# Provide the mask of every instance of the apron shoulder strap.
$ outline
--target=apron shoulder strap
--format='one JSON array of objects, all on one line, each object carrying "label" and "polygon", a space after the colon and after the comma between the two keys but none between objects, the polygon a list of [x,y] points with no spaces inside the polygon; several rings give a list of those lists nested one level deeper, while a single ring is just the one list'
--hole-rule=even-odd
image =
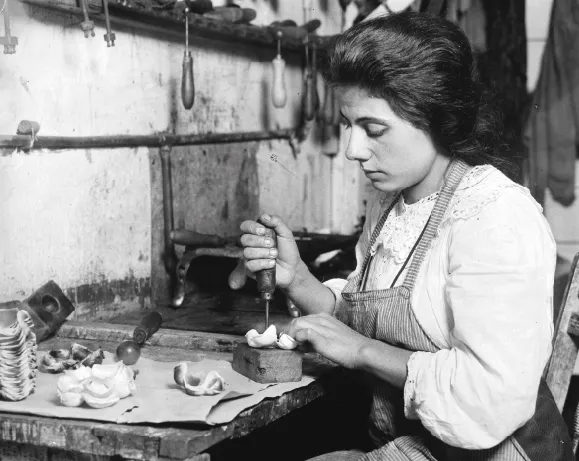
[{"label": "apron shoulder strap", "polygon": [[407,273],[403,284],[412,292],[419,270],[432,241],[436,235],[439,226],[449,205],[450,201],[462,179],[469,169],[469,165],[465,162],[461,160],[455,160],[451,166],[449,173],[438,197],[427,225],[421,238]]},{"label": "apron shoulder strap", "polygon": [[359,286],[356,288],[360,289],[365,283],[365,278],[366,280],[368,266],[372,257],[371,250],[377,239],[389,215],[394,207],[400,199],[402,194],[400,191],[394,198],[386,210],[380,218],[374,229],[370,239],[364,260],[362,266],[360,273],[361,274]]}]

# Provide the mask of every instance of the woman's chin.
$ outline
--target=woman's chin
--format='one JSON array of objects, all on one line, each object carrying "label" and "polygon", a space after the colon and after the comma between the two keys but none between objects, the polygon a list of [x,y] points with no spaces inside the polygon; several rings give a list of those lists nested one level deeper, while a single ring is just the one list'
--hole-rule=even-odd
[{"label": "woman's chin", "polygon": [[379,191],[384,192],[394,192],[399,190],[399,189],[396,185],[389,181],[385,181],[384,179],[378,180],[379,179],[375,180],[370,179],[370,181],[373,187],[374,188]]}]

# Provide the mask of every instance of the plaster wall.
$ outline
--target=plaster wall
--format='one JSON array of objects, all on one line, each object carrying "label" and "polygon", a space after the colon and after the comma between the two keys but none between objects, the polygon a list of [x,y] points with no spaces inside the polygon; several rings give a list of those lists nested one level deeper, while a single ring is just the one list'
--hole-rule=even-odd
[{"label": "plaster wall", "polygon": [[[40,135],[79,136],[97,135],[255,131],[296,126],[300,119],[301,81],[301,56],[288,53],[286,80],[288,103],[284,109],[275,109],[270,102],[271,64],[275,49],[191,38],[197,99],[192,110],[186,112],[180,101],[181,66],[184,48],[182,42],[156,33],[127,27],[115,29],[116,45],[108,49],[103,38],[104,26],[97,23],[96,37],[84,38],[78,16],[57,13],[11,0],[12,34],[18,37],[17,53],[0,57],[0,134],[15,134],[19,120],[37,120],[41,125]],[[0,157],[0,300],[23,299],[50,278],[60,285],[78,305],[77,318],[104,318],[120,309],[142,309],[150,305],[151,277],[160,261],[160,249],[155,244],[161,235],[159,155],[157,149],[139,148],[17,152],[5,152]],[[177,224],[202,232],[233,233],[241,221],[264,209],[284,216],[294,228],[316,230],[352,231],[358,210],[356,173],[340,173],[339,184],[332,185],[332,160],[322,154],[315,128],[296,157],[285,142],[264,142],[255,146],[233,145],[217,156],[202,147],[179,149],[172,160]],[[237,3],[257,10],[256,24],[268,24],[277,19],[291,19],[303,23],[301,2],[246,0]],[[338,2],[315,0],[313,15],[322,21],[320,35],[337,33],[343,20]],[[332,188],[353,192],[336,207],[345,219],[330,219]],[[257,180],[236,189],[242,174]],[[224,213],[223,197],[228,198],[227,209],[237,211]]]}]

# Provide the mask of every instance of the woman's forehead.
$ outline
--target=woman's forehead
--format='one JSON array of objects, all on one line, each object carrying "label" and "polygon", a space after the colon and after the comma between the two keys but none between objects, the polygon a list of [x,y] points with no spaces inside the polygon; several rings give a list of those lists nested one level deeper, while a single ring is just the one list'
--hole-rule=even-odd
[{"label": "woman's forehead", "polygon": [[346,87],[336,87],[335,93],[340,105],[342,112],[347,112],[356,117],[374,117],[379,115],[383,117],[393,118],[395,115],[387,101],[383,98],[377,97],[372,95],[361,87],[351,86]]}]

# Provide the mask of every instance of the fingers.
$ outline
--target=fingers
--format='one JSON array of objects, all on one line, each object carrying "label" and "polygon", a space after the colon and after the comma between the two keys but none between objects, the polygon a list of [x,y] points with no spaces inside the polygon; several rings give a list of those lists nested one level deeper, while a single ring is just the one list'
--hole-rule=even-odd
[{"label": "fingers", "polygon": [[245,268],[252,273],[266,269],[269,269],[274,267],[276,263],[275,259],[260,259],[250,260],[246,259],[245,264]]},{"label": "fingers", "polygon": [[246,284],[247,276],[245,272],[245,262],[243,258],[240,258],[235,269],[231,273],[229,276],[228,281],[230,288],[234,290],[239,290]]},{"label": "fingers", "polygon": [[300,310],[294,304],[288,297],[286,302],[288,310],[290,316],[294,318],[298,318],[301,314]]},{"label": "fingers", "polygon": [[326,321],[325,317],[331,317],[323,314],[317,314],[297,318],[292,320],[286,333],[290,336],[296,339],[302,330],[314,330],[318,335],[327,336],[331,334],[330,330],[332,326]]},{"label": "fingers", "polygon": [[245,247],[254,247],[271,248],[274,244],[273,240],[267,237],[258,236],[251,234],[244,234],[240,239],[241,244]]},{"label": "fingers", "polygon": [[306,328],[299,330],[294,338],[298,343],[308,343],[313,344],[317,343],[321,339],[322,339],[320,334],[316,330],[312,328]]},{"label": "fingers", "polygon": [[272,249],[262,248],[256,248],[248,247],[243,250],[243,255],[246,259],[250,260],[261,259],[274,259],[277,257],[278,253],[277,249],[271,248]]}]

